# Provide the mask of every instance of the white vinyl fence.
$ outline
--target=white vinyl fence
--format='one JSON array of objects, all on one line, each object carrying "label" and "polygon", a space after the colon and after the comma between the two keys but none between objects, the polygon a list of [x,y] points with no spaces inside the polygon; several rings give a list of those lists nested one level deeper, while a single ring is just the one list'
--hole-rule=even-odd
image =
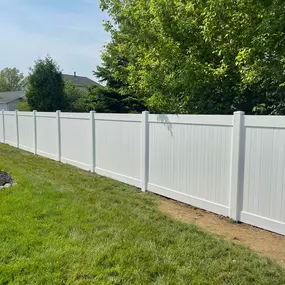
[{"label": "white vinyl fence", "polygon": [[285,117],[277,116],[245,116],[243,112],[236,112],[232,115],[156,115],[145,112],[141,114],[101,114],[93,112],[87,113],[65,113],[17,112],[2,111],[0,115],[0,141],[36,154],[76,166],[83,169],[98,173],[158,194],[177,200],[253,225],[285,235]]}]

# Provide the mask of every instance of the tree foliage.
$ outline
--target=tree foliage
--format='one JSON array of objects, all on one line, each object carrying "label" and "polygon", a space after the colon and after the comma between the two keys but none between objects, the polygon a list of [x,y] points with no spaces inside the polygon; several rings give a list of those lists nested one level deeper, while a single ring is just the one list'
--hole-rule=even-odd
[{"label": "tree foliage", "polygon": [[89,94],[87,89],[81,89],[75,86],[72,81],[68,80],[64,82],[64,106],[62,110],[68,112],[85,112],[90,111],[90,110],[87,103],[88,101]]},{"label": "tree foliage", "polygon": [[145,109],[144,103],[139,99],[129,94],[122,94],[118,92],[124,84],[120,81],[116,81],[110,72],[107,67],[100,67],[96,73],[97,76],[101,78],[102,81],[106,82],[106,87],[95,84],[87,87],[86,89],[81,89],[77,87],[70,81],[62,81],[62,75],[56,63],[49,57],[45,59],[36,61],[35,65],[28,79],[27,103],[25,102],[19,105],[20,110],[34,109],[40,111],[50,111],[61,110],[67,112],[87,112],[91,110],[95,110],[98,112],[111,113],[140,112]]},{"label": "tree foliage", "polygon": [[142,112],[145,108],[144,104],[140,101],[135,98],[128,96],[123,96],[115,90],[107,87],[101,86],[95,84],[88,87],[88,91],[82,96],[78,97],[78,99],[73,103],[72,107],[72,111],[76,111],[87,112],[94,110],[101,113],[137,113]]},{"label": "tree foliage", "polygon": [[259,111],[265,114],[285,114],[285,2],[281,0],[207,0],[203,1],[191,0],[101,0],[101,9],[106,10],[113,20],[105,24],[106,29],[111,33],[112,38],[110,43],[106,45],[102,59],[109,72],[106,76],[112,75],[116,82],[124,83],[118,89],[120,94],[132,94],[137,98],[143,98],[150,110],[156,112],[187,113],[220,113],[227,114],[239,109],[250,113]]},{"label": "tree foliage", "polygon": [[23,73],[21,73],[18,69],[14,68],[4,68],[4,69],[0,71],[0,92],[14,91],[18,91],[22,89],[23,85],[22,85],[24,77]]},{"label": "tree foliage", "polygon": [[32,111],[32,109],[28,103],[26,99],[22,101],[21,101],[17,104],[16,109],[20,111]]},{"label": "tree foliage", "polygon": [[[127,83],[120,79],[116,79],[112,71],[111,65],[107,61],[101,66],[97,67],[97,71],[93,73],[99,78],[101,82],[104,82],[106,86],[101,86],[95,85],[91,88],[89,90],[95,104],[95,110],[99,112],[118,113],[139,113],[145,110],[146,108],[144,101],[136,96],[136,95],[131,89],[127,89]],[[121,64],[126,66],[126,62],[121,58]]]},{"label": "tree foliage", "polygon": [[31,70],[31,72],[28,78],[28,89],[26,95],[27,101],[31,109],[50,112],[63,109],[65,107],[64,82],[62,78],[62,74],[58,66],[52,58],[48,56],[44,60],[40,59],[36,61],[34,66]]}]

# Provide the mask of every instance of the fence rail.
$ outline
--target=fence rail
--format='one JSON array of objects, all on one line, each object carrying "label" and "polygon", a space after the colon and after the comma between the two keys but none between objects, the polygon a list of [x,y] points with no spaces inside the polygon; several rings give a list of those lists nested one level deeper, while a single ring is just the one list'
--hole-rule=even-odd
[{"label": "fence rail", "polygon": [[0,118],[0,141],[21,149],[87,170],[104,175],[158,194],[190,204],[197,207],[230,217],[235,220],[240,221],[285,235],[285,117],[277,116],[245,116],[243,112],[236,112],[232,115],[157,115],[146,112],[139,114],[97,114],[93,111],[89,113],[62,113],[58,111],[54,113],[6,111],[2,111]]}]

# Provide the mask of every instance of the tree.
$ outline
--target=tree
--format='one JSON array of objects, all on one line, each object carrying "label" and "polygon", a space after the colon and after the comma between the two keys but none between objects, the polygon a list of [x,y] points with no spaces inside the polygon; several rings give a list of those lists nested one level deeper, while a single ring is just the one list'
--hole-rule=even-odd
[{"label": "tree", "polygon": [[90,111],[87,103],[89,94],[87,89],[85,90],[79,88],[75,86],[72,82],[72,81],[69,80],[64,82],[64,106],[63,111],[74,112],[85,112]]},{"label": "tree", "polygon": [[[93,97],[93,102],[96,102],[94,107],[96,111],[104,112],[127,113],[139,113],[147,109],[146,108],[143,98],[139,98],[131,89],[127,89],[128,84],[121,79],[116,79],[111,66],[107,59],[102,66],[98,66],[97,71],[93,73],[96,77],[100,78],[100,82],[105,82],[106,87],[93,85],[89,90]],[[118,65],[127,66],[127,61],[123,58],[118,58]]]},{"label": "tree", "polygon": [[94,110],[101,113],[121,113],[123,112],[123,108],[121,100],[121,95],[115,91],[112,90],[107,88],[96,86],[98,85],[93,85],[93,86],[89,88],[90,99],[89,106]]},{"label": "tree", "polygon": [[22,87],[24,77],[23,73],[19,73],[21,72],[17,69],[15,68],[4,68],[4,69],[0,71],[0,92],[14,91],[18,91],[22,89],[23,85]]},{"label": "tree", "polygon": [[62,78],[62,74],[59,67],[51,57],[47,56],[44,60],[40,59],[36,61],[34,67],[32,68],[28,78],[28,89],[26,95],[29,106],[34,110],[51,112],[63,109],[65,104],[64,89],[64,82]]},{"label": "tree", "polygon": [[[285,114],[285,43],[284,39],[285,33],[284,23],[285,19],[285,2],[281,0],[267,0],[263,1],[247,0],[238,1],[228,0],[183,1],[179,0],[123,0],[101,0],[101,8],[107,11],[112,18],[112,22],[105,23],[106,30],[111,33],[111,42],[106,45],[102,58],[116,80],[124,83],[119,90],[120,94],[131,93],[137,98],[143,98],[150,110],[154,112],[187,113],[214,113],[227,114],[239,109],[251,113],[262,108],[262,113],[271,114]],[[120,60],[124,58],[124,65]]]},{"label": "tree", "polygon": [[18,109],[16,110],[23,111],[32,111],[32,110],[28,103],[26,99],[18,103],[16,107]]}]

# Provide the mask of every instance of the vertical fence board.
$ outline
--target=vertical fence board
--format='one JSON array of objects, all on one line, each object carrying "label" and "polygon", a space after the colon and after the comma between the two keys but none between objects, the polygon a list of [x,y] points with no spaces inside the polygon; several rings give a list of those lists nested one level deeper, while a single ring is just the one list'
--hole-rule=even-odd
[{"label": "vertical fence board", "polygon": [[95,113],[94,111],[90,111],[90,119],[91,137],[91,171],[94,172],[95,172],[96,162],[96,158],[95,147],[96,149],[95,142]]},{"label": "vertical fence board", "polygon": [[142,140],[141,145],[141,176],[142,186],[142,190],[144,193],[147,189],[148,175],[148,159],[149,155],[148,151],[149,143],[149,129],[148,118],[149,112],[146,111],[142,113],[141,135]]},{"label": "vertical fence board", "polygon": [[235,112],[233,118],[232,142],[232,146],[231,155],[232,156],[231,163],[231,171],[230,175],[231,179],[230,188],[230,211],[229,215],[233,220],[237,221],[240,219],[240,215],[242,199],[241,197],[243,192],[243,170],[244,148],[244,135],[243,137],[244,129],[244,112]]},{"label": "vertical fence board", "polygon": [[35,109],[33,112],[33,139],[34,145],[33,143],[34,149],[34,153],[36,156],[37,152],[37,112]]},{"label": "vertical fence board", "polygon": [[0,139],[2,143],[5,143],[5,130],[4,115],[4,110],[1,110],[0,119]]}]

